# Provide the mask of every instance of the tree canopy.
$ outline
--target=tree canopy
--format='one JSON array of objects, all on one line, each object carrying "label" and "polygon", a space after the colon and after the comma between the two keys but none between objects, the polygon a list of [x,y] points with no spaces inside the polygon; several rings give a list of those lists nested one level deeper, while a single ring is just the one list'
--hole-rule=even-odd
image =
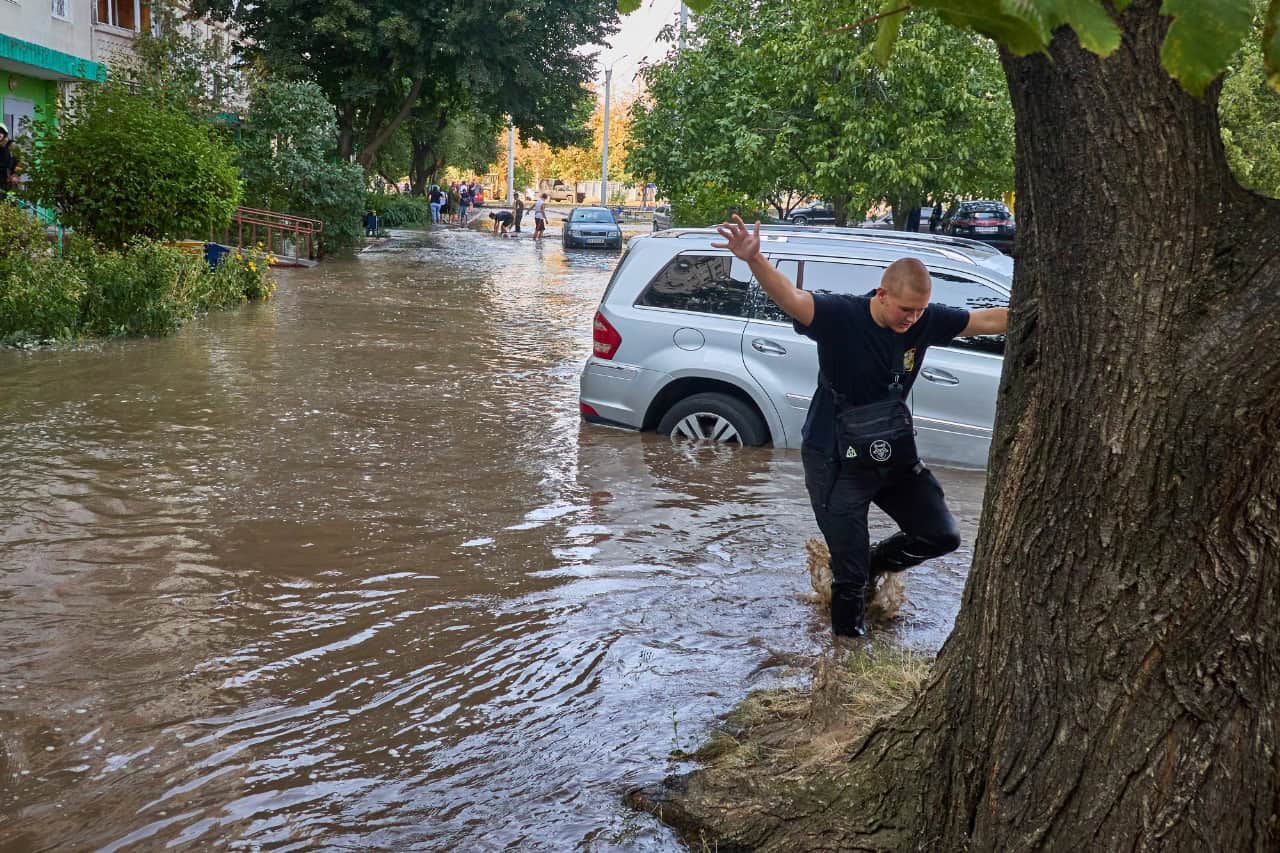
[{"label": "tree canopy", "polygon": [[635,106],[636,140],[631,167],[651,175],[677,206],[713,186],[740,195],[757,207],[767,202],[781,216],[804,195],[815,194],[835,203],[839,223],[881,201],[891,203],[901,216],[928,196],[998,194],[1012,187],[1012,114],[996,51],[989,43],[952,28],[930,13],[912,14],[904,25],[894,63],[884,68],[872,59],[873,31],[841,29],[844,22],[874,13],[872,0],[725,0],[701,15],[687,50],[645,70],[649,97]]},{"label": "tree canopy", "polygon": [[509,115],[525,135],[563,145],[579,140],[589,94],[584,85],[593,77],[594,55],[579,52],[578,47],[601,42],[618,28],[614,0],[517,0],[504,4],[458,4],[442,0],[373,0],[367,3],[330,3],[313,0],[267,0],[249,5],[228,0],[198,0],[194,11],[232,18],[247,37],[244,50],[279,74],[317,83],[338,110],[339,150],[344,155],[356,154],[363,165],[370,167],[379,150],[416,110],[430,122],[439,117],[439,106],[461,104],[499,119]]},{"label": "tree canopy", "polygon": [[[1083,48],[1105,57],[1121,44],[1122,27],[1115,17],[1127,9],[1132,0],[1039,0],[1033,3],[991,2],[975,3],[970,0],[916,0],[907,4],[898,0],[882,0],[877,52],[883,62],[892,53],[906,9],[935,9],[948,24],[989,37],[1018,57],[1046,51],[1056,29],[1066,26],[1074,32]],[[1251,30],[1256,0],[1164,0],[1160,12],[1170,19],[1161,54],[1162,65],[1189,93],[1198,95],[1223,72]],[[1261,52],[1269,84],[1280,91],[1280,2],[1270,0],[1263,17]],[[703,12],[721,0],[687,0],[688,7]],[[618,0],[619,11],[625,14],[637,10],[642,0]],[[845,21],[847,25],[870,23],[871,19]]]}]

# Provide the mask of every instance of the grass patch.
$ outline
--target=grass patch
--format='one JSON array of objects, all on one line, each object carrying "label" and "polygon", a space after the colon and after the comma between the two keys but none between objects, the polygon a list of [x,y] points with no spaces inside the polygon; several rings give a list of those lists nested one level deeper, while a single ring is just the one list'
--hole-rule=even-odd
[{"label": "grass patch", "polygon": [[877,719],[896,712],[922,689],[932,668],[932,659],[897,645],[885,644],[869,644],[863,648],[850,651],[842,661],[842,667],[849,680],[844,708],[851,715],[853,724],[862,723],[868,726]]}]

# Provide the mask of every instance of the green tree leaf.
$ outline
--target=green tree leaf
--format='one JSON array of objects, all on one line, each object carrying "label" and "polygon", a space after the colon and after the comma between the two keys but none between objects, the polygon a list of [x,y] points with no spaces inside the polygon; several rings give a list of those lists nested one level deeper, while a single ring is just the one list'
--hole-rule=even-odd
[{"label": "green tree leaf", "polygon": [[1251,0],[1163,0],[1162,13],[1175,17],[1162,48],[1161,59],[1166,69],[1189,92],[1198,96],[1218,76],[1239,47],[1252,22],[1253,10]]}]

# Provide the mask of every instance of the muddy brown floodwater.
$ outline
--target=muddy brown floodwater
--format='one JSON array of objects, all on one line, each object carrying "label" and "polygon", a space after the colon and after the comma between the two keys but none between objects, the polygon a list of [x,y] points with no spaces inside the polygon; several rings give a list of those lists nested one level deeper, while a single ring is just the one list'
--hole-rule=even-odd
[{"label": "muddy brown floodwater", "polygon": [[[0,843],[2,851],[168,849],[681,850],[668,829],[620,804],[622,791],[671,773],[673,748],[695,749],[711,724],[749,690],[800,677],[764,666],[773,650],[818,652],[830,630],[797,595],[807,588],[802,542],[817,531],[807,508],[798,452],[690,450],[665,439],[580,424],[576,377],[590,349],[591,317],[617,256],[449,230],[307,271],[282,272],[276,301],[213,315],[170,339],[122,341],[58,351],[0,352]],[[954,620],[981,503],[980,474],[939,472],[966,533],[963,550],[910,572],[908,608],[893,629],[905,643],[936,650]]]}]

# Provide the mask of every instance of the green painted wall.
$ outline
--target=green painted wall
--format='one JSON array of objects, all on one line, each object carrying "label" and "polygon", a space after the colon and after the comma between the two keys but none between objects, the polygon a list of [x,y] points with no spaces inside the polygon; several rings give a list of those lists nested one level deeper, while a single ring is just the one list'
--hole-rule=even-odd
[{"label": "green painted wall", "polygon": [[36,106],[36,119],[42,117],[41,106],[51,109],[56,108],[58,91],[56,82],[27,77],[11,72],[0,71],[0,80],[5,84],[0,87],[0,98],[14,97],[33,101]]}]

